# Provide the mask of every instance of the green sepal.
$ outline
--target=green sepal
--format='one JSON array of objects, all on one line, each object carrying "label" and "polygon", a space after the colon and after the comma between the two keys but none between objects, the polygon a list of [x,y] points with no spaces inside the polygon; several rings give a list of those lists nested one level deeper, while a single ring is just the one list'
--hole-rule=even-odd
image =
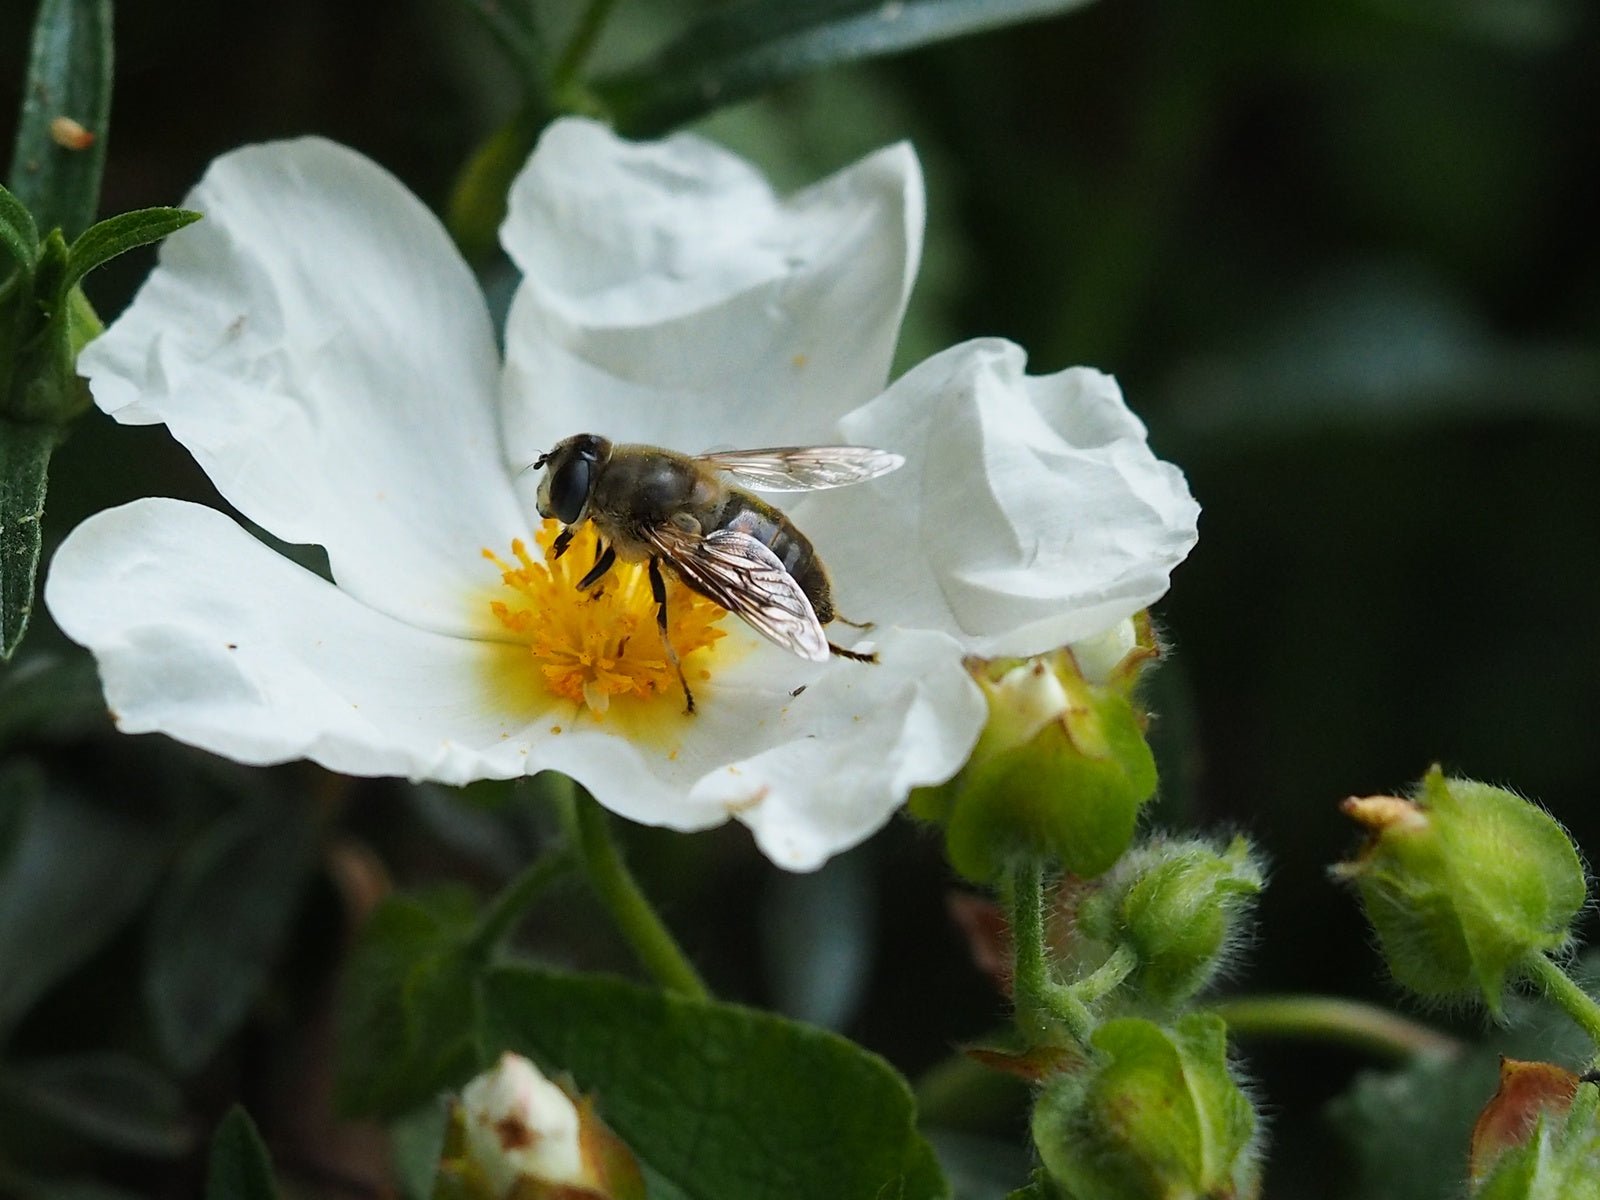
[{"label": "green sepal", "polygon": [[1116,1018],[1098,1027],[1090,1040],[1096,1055],[1083,1069],[1060,1076],[1044,1088],[1031,1121],[1034,1140],[1049,1176],[1075,1200],[1170,1200],[1174,1197],[1252,1197],[1258,1185],[1257,1118],[1252,1104],[1229,1072],[1225,1025],[1216,1015],[1191,1013],[1169,1028],[1138,1018]]},{"label": "green sepal", "polygon": [[993,882],[1017,859],[1055,860],[1069,873],[1086,878],[1099,876],[1117,861],[1131,844],[1142,806],[1156,793],[1157,768],[1144,731],[1145,718],[1122,688],[1085,681],[1069,652],[1062,651],[1033,660],[968,663],[990,706],[988,722],[966,766],[949,783],[913,796],[912,813],[944,825],[949,860],[960,873],[978,882]]},{"label": "green sepal", "polygon": [[[112,84],[112,6],[109,0],[41,0],[35,24],[9,185],[17,200],[32,212],[40,230],[61,229],[70,239],[91,225],[98,206],[107,141]],[[94,136],[90,144],[79,149],[61,144],[51,130],[57,118],[70,118]]]},{"label": "green sepal", "polygon": [[1575,847],[1559,824],[1539,807],[1509,791],[1466,780],[1450,779],[1434,766],[1412,800],[1389,797],[1351,798],[1343,810],[1370,830],[1369,840],[1355,861],[1339,865],[1335,874],[1354,883],[1392,975],[1404,986],[1427,997],[1478,997],[1498,1016],[1506,989],[1531,955],[1559,952],[1569,945],[1571,924],[1586,901],[1586,878]]},{"label": "green sepal", "polygon": [[69,288],[79,283],[88,272],[127,251],[156,242],[199,219],[201,213],[169,207],[152,207],[122,213],[95,224],[73,241],[68,251],[64,285]]}]

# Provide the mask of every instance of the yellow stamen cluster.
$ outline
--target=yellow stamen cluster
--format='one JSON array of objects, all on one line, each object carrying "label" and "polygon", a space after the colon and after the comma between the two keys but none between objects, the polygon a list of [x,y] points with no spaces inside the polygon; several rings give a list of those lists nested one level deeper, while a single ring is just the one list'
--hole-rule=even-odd
[{"label": "yellow stamen cluster", "polygon": [[[645,563],[618,562],[587,593],[576,586],[597,560],[597,534],[588,522],[577,529],[563,557],[554,558],[552,547],[561,525],[548,519],[535,536],[542,555],[536,559],[521,538],[511,542],[512,563],[487,548],[482,553],[499,567],[503,583],[510,593],[490,601],[489,608],[501,626],[526,645],[547,689],[557,696],[585,705],[598,716],[606,713],[613,698],[671,696],[681,705],[682,693],[657,626],[656,608]],[[709,675],[690,661],[690,656],[711,646],[726,633],[716,626],[727,611],[689,589],[666,572],[668,634],[691,683]]]}]

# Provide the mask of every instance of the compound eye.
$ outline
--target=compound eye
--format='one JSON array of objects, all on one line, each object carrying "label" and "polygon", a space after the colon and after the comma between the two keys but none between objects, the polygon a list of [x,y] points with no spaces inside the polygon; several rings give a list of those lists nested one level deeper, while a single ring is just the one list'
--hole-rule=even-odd
[{"label": "compound eye", "polygon": [[556,518],[564,524],[571,525],[578,521],[587,503],[594,464],[590,459],[582,456],[571,458],[556,471],[551,480],[550,495],[551,507]]}]

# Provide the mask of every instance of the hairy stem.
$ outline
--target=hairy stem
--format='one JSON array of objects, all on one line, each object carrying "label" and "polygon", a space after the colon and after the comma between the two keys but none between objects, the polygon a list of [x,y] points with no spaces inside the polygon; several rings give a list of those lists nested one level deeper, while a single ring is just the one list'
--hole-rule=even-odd
[{"label": "hairy stem", "polygon": [[1542,953],[1534,952],[1522,963],[1526,977],[1536,985],[1545,997],[1562,1009],[1584,1032],[1596,1049],[1592,1062],[1600,1066],[1600,1003],[1573,980],[1564,969]]},{"label": "hairy stem", "polygon": [[593,51],[618,0],[589,0],[554,69],[553,80],[555,90],[558,94],[572,84]]},{"label": "hairy stem", "polygon": [[1043,869],[1038,861],[1027,861],[1014,868],[1010,882],[1011,928],[1013,943],[1013,992],[1018,1030],[1034,1044],[1058,1043],[1057,1029],[1062,1027],[1074,1042],[1084,1045],[1092,1028],[1092,1017],[1086,1004],[1069,988],[1063,987],[1054,980],[1045,948]]},{"label": "hairy stem", "polygon": [[503,941],[538,896],[551,884],[576,866],[571,849],[564,847],[539,856],[507,884],[491,903],[480,919],[472,938],[472,948],[475,953],[488,954]]}]

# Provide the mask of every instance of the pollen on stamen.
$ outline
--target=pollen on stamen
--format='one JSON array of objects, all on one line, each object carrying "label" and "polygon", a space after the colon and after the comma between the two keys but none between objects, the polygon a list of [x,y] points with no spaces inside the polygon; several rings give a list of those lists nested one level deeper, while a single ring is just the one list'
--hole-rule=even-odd
[{"label": "pollen on stamen", "polygon": [[[586,706],[595,717],[603,718],[614,699],[648,700],[659,697],[681,709],[685,700],[659,632],[646,564],[619,562],[587,593],[576,586],[597,559],[597,535],[588,522],[577,528],[565,554],[557,560],[551,551],[561,525],[547,519],[535,535],[537,546],[533,552],[520,538],[511,542],[510,560],[487,548],[481,553],[499,568],[504,590],[489,600],[488,607],[498,625],[528,647],[528,666],[550,694]],[[717,626],[727,612],[667,575],[668,634],[681,660],[714,645],[726,632]],[[685,667],[689,678],[710,678],[703,666]]]}]

